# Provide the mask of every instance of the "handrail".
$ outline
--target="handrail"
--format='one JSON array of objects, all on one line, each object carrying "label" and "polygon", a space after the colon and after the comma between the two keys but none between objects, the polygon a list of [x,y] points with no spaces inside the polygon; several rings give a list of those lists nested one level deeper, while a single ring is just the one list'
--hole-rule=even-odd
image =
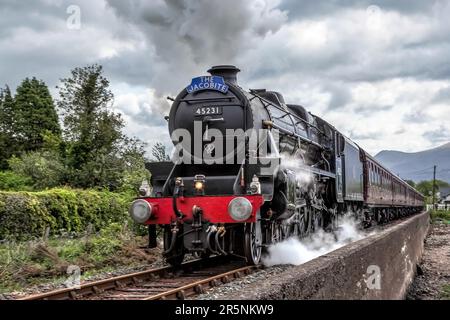
[{"label": "handrail", "polygon": [[295,114],[286,110],[280,106],[279,106],[255,93],[255,91],[250,91],[250,94],[253,95],[253,98],[249,99],[251,101],[256,98],[260,99],[264,107],[267,108],[267,104],[272,106],[276,108],[281,111],[286,113],[287,114],[282,117],[277,118],[275,119],[280,119],[286,116],[287,115],[291,115],[296,121],[295,125],[299,123],[300,122],[302,122],[311,127],[317,130],[321,135],[326,136],[327,136],[322,130],[315,125],[310,123],[304,119],[303,119]]}]

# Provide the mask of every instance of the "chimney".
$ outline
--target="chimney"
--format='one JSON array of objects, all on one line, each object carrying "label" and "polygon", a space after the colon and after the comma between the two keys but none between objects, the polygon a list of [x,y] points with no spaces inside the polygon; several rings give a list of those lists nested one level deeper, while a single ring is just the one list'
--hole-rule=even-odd
[{"label": "chimney", "polygon": [[207,71],[213,76],[219,76],[223,77],[225,81],[230,83],[234,85],[237,85],[237,75],[241,70],[234,66],[230,65],[221,65],[219,66],[214,66],[210,69]]}]

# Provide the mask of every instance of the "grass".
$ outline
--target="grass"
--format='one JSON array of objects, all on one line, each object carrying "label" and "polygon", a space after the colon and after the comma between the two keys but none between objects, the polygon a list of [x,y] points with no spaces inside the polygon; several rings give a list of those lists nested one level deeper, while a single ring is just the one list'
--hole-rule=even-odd
[{"label": "grass", "polygon": [[440,222],[447,223],[445,224],[450,224],[450,211],[439,210],[435,210],[431,212],[431,215],[433,223]]},{"label": "grass", "polygon": [[4,243],[0,245],[0,293],[8,293],[16,291],[21,291],[34,285],[47,283],[60,284],[67,280],[67,268],[71,265],[79,266],[82,272],[82,279],[99,273],[112,271],[118,267],[133,267],[153,262],[159,257],[159,253],[149,254],[139,248],[147,244],[146,237],[137,236],[126,226],[114,223],[96,234],[88,235],[75,239],[67,238],[53,238],[46,241],[40,240],[25,242]]},{"label": "grass", "polygon": [[448,285],[444,285],[441,292],[441,299],[448,300],[450,300],[450,284],[446,284]]}]

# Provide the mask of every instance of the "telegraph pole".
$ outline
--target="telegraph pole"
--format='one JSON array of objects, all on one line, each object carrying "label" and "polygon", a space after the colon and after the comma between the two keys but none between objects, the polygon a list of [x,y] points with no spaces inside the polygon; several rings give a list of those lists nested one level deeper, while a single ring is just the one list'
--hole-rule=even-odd
[{"label": "telegraph pole", "polygon": [[436,210],[436,199],[435,195],[436,187],[436,165],[434,165],[433,179],[432,192],[432,196],[433,210]]}]

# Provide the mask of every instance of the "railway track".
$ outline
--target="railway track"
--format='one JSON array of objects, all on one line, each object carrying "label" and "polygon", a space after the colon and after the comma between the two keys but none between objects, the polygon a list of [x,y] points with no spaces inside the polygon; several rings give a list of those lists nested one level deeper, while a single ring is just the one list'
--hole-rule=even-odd
[{"label": "railway track", "polygon": [[168,299],[177,300],[183,300],[204,293],[209,289],[245,276],[258,269],[260,266],[246,266],[242,260],[231,259],[223,256],[218,256],[207,259],[190,261],[182,264],[178,269],[168,266],[120,276],[84,284],[79,287],[62,289],[20,298],[19,300],[164,300]]}]

